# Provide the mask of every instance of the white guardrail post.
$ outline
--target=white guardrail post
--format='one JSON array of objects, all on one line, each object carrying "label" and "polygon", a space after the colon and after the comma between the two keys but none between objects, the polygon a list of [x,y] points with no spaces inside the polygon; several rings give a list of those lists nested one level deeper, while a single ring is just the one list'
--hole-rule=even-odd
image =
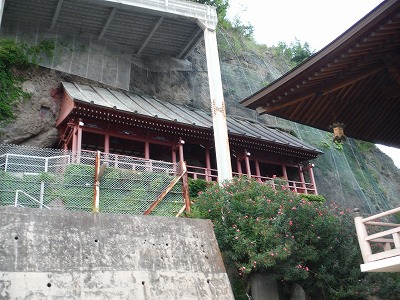
[{"label": "white guardrail post", "polygon": [[368,263],[369,262],[369,258],[372,253],[370,245],[368,241],[366,241],[366,237],[368,236],[367,230],[363,222],[363,219],[358,208],[355,208],[354,211],[356,215],[354,219],[357,235],[360,248],[364,263]]}]

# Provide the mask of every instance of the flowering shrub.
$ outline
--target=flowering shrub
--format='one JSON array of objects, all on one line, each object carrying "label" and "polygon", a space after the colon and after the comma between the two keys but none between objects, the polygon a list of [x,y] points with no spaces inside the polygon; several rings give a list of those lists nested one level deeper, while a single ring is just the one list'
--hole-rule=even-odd
[{"label": "flowering shrub", "polygon": [[217,183],[199,194],[193,206],[193,216],[212,220],[220,248],[227,258],[237,269],[240,276],[245,280],[251,272],[267,272],[273,274],[280,282],[289,287],[292,282],[300,283],[308,293],[322,299],[356,298],[365,296],[365,290],[362,286],[363,275],[359,268],[361,261],[353,220],[347,212],[334,205],[329,209],[320,203],[306,200],[287,189],[285,185],[272,187],[246,178],[236,178],[221,187]]}]

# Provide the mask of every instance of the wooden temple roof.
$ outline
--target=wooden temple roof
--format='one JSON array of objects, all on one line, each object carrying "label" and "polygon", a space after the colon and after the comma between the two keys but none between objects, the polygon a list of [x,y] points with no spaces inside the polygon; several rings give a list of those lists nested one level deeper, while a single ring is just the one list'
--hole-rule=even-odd
[{"label": "wooden temple roof", "polygon": [[[182,133],[195,138],[213,140],[213,134],[212,128],[213,124],[211,115],[202,110],[187,106],[179,105],[163,101],[150,96],[131,93],[121,90],[82,85],[74,83],[62,82],[64,93],[69,96],[64,98],[61,111],[57,126],[66,122],[70,116],[84,117],[104,122],[109,121],[124,126],[139,126],[146,129],[154,128],[160,131]],[[288,133],[276,128],[272,128],[258,122],[254,122],[227,116],[230,144],[248,146],[254,149],[263,150],[267,149],[280,154],[291,156],[298,161],[302,161],[316,158],[321,151],[305,143]]]},{"label": "wooden temple roof", "polygon": [[345,134],[354,138],[396,147],[400,147],[400,136],[399,132],[400,124],[400,0],[386,0],[336,39],[296,68],[261,90],[240,102],[247,107],[255,109],[261,114],[269,114],[324,130],[329,130],[329,126],[335,122],[345,123]]}]

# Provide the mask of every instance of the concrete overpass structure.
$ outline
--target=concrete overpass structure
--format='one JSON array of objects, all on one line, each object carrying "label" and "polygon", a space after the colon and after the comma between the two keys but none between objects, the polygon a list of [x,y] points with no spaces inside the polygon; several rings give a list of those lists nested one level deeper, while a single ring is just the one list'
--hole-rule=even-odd
[{"label": "concrete overpass structure", "polygon": [[229,180],[232,176],[228,135],[216,36],[217,17],[215,8],[189,1],[179,0],[61,0],[0,0],[0,8],[1,36],[32,44],[45,40],[55,41],[55,55],[51,58],[45,59],[40,63],[46,67],[91,79],[109,85],[128,90],[131,80],[131,65],[135,64],[142,68],[154,71],[190,70],[190,62],[186,59],[197,45],[204,40],[207,62],[210,93],[219,181]]}]

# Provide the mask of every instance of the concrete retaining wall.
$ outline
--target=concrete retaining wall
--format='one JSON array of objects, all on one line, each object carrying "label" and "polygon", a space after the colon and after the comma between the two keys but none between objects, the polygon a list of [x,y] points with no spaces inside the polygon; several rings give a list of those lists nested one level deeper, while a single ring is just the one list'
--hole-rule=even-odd
[{"label": "concrete retaining wall", "polygon": [[95,214],[65,211],[54,211],[24,208],[0,207],[0,299],[164,299],[234,299],[210,220],[204,220],[143,216],[131,216],[107,214]]}]

